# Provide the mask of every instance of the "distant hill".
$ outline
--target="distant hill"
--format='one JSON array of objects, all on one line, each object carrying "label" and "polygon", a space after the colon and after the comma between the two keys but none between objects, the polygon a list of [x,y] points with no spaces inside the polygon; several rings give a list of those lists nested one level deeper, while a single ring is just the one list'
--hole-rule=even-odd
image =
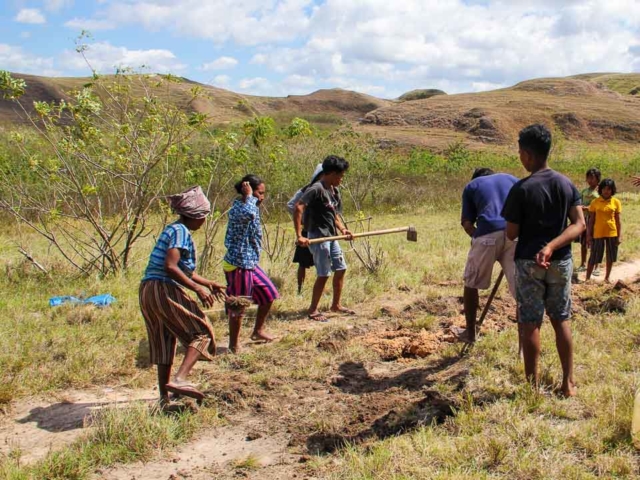
[{"label": "distant hill", "polygon": [[[370,111],[392,104],[392,102],[356,92],[339,89],[320,90],[308,95],[291,95],[287,97],[265,97],[245,95],[183,79],[181,83],[166,83],[165,90],[160,96],[186,109],[208,114],[215,125],[243,121],[257,115],[281,116],[285,120],[298,116],[307,117],[312,121],[321,122],[357,121]],[[24,105],[30,107],[34,101],[48,101],[64,99],[71,90],[78,89],[91,80],[90,78],[69,78],[47,77],[19,74],[11,74],[17,78],[23,78],[27,84],[26,95],[21,99]],[[25,121],[13,102],[0,99],[0,123]],[[190,89],[196,84],[205,91],[205,95],[190,104]],[[134,94],[143,96],[143,89],[134,83]]]},{"label": "distant hill", "polygon": [[438,89],[417,89],[408,92],[402,95],[397,99],[400,101],[411,101],[430,98],[434,96],[441,95],[446,95],[446,92]]},{"label": "distant hill", "polygon": [[521,82],[513,87],[486,92],[439,96],[423,100],[399,103],[369,112],[364,119],[365,129],[377,134],[406,143],[425,144],[439,143],[460,139],[475,142],[498,144],[509,144],[515,141],[519,130],[528,124],[539,122],[558,128],[567,139],[594,142],[617,141],[635,143],[640,143],[640,95],[632,95],[634,89],[640,85],[640,74],[592,74],[573,77],[540,79]]},{"label": "distant hill", "polygon": [[[592,73],[563,78],[547,78],[525,81],[512,87],[486,92],[449,95],[443,94],[421,98],[433,92],[429,90],[408,91],[409,101],[385,100],[356,92],[339,89],[320,90],[308,95],[292,95],[285,97],[263,97],[240,94],[184,79],[183,83],[167,83],[162,96],[184,109],[209,114],[212,124],[221,125],[242,122],[256,115],[268,115],[285,122],[298,115],[315,123],[330,123],[349,122],[359,129],[373,134],[382,139],[406,145],[442,146],[459,139],[470,144],[513,144],[520,129],[533,122],[542,122],[561,130],[567,139],[598,143],[614,141],[638,144],[640,140],[640,74]],[[28,107],[35,101],[64,99],[71,90],[80,88],[89,78],[54,78],[13,74],[25,79],[28,88],[22,103]],[[24,120],[12,102],[0,99],[0,123],[17,123]],[[206,97],[191,103],[189,91],[196,83],[207,93]],[[140,88],[133,94],[142,95],[144,91]]]}]

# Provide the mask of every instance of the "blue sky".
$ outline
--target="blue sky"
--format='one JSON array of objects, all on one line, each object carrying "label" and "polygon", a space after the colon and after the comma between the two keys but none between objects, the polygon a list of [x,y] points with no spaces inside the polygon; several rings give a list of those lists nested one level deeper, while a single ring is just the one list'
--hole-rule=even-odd
[{"label": "blue sky", "polygon": [[93,68],[102,73],[112,73],[117,66],[156,72],[169,72],[201,82],[244,93],[278,96],[309,93],[321,88],[340,87],[391,99],[413,88],[439,88],[451,93],[487,90],[510,85],[533,77],[560,76],[599,71],[625,72],[640,71],[640,3],[636,0],[585,1],[457,0],[219,0],[2,0],[0,15],[0,68],[16,72],[55,76],[85,76],[91,72],[74,50],[74,40],[84,28],[93,34],[87,56]]}]

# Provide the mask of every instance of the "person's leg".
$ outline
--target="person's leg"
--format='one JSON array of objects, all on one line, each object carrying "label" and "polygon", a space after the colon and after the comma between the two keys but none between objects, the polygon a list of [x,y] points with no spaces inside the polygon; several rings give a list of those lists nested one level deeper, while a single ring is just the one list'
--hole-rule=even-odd
[{"label": "person's leg", "polygon": [[346,274],[346,270],[339,270],[334,273],[332,285],[333,289],[333,293],[332,304],[329,310],[336,312],[342,312],[344,308],[341,303],[342,292],[344,285],[344,279]]},{"label": "person's leg", "polygon": [[572,337],[569,319],[571,315],[571,278],[573,271],[572,258],[564,260],[552,261],[547,271],[547,293],[545,301],[545,307],[555,331],[557,351],[562,365],[563,377],[561,389],[565,396],[575,396],[575,387],[573,375],[573,354]]},{"label": "person's leg", "polygon": [[273,303],[272,302],[264,305],[259,305],[256,317],[256,320],[253,332],[250,338],[255,341],[264,341],[269,342],[273,341],[275,337],[267,333],[264,328],[265,322],[270,310]]},{"label": "person's leg", "polygon": [[317,276],[313,287],[311,303],[309,309],[308,315],[312,319],[320,321],[326,321],[325,317],[321,314],[318,308],[328,279],[331,273],[330,242],[323,242],[323,243],[312,245],[309,248],[312,254]]},{"label": "person's leg", "polygon": [[313,287],[311,303],[309,309],[309,316],[312,317],[320,315],[318,307],[326,284],[329,277],[327,276],[318,276],[315,282]]},{"label": "person's leg", "polygon": [[589,258],[586,276],[586,280],[590,280],[594,270],[598,263],[602,262],[602,256],[604,245],[602,239],[593,239],[591,246],[591,252]]},{"label": "person's leg", "polygon": [[193,367],[199,359],[201,355],[199,351],[195,347],[189,346],[186,351],[183,361],[178,369],[174,378],[174,384],[182,384],[187,383],[187,378],[191,371]]},{"label": "person's leg", "polygon": [[617,259],[617,237],[613,237],[605,239],[606,249],[606,269],[604,282],[610,283],[610,276],[612,269],[613,264]]},{"label": "person's leg", "polygon": [[160,398],[160,403],[167,406],[170,402],[169,393],[166,387],[170,380],[170,377],[172,365],[165,365],[157,364],[157,370],[158,386]]},{"label": "person's leg", "polygon": [[239,353],[239,336],[241,329],[244,310],[240,312],[239,311],[229,310],[228,313],[229,335],[229,344],[228,349],[233,353]]},{"label": "person's leg", "polygon": [[476,320],[479,303],[479,298],[478,289],[467,287],[465,285],[463,296],[464,308],[466,324],[467,341],[471,343],[475,342],[476,334]]},{"label": "person's leg", "polygon": [[522,339],[522,346],[526,379],[537,389],[539,385],[538,366],[541,348],[540,345],[540,331],[541,323],[521,323]]},{"label": "person's leg", "polygon": [[587,257],[587,246],[586,242],[581,239],[581,262],[580,269],[584,269],[586,263]]},{"label": "person's leg", "polygon": [[563,395],[569,397],[576,394],[573,372],[573,353],[572,334],[569,321],[555,320],[552,319],[551,322],[555,331],[556,339],[556,345],[562,368],[563,374],[563,378],[561,388]]},{"label": "person's leg", "polygon": [[305,281],[306,273],[306,268],[301,264],[299,264],[297,272],[297,276],[298,292],[299,296],[302,292],[302,289]]},{"label": "person's leg", "polygon": [[522,339],[522,348],[526,379],[537,388],[539,383],[538,368],[540,353],[540,329],[544,315],[546,286],[545,281],[546,271],[531,260],[516,260],[516,294],[518,309],[519,332]]},{"label": "person's leg", "polygon": [[258,266],[252,271],[253,281],[253,287],[251,295],[254,302],[258,305],[258,309],[256,317],[256,321],[251,339],[255,341],[263,341],[270,342],[276,338],[267,333],[264,328],[267,317],[274,301],[280,297],[278,290],[266,273]]}]

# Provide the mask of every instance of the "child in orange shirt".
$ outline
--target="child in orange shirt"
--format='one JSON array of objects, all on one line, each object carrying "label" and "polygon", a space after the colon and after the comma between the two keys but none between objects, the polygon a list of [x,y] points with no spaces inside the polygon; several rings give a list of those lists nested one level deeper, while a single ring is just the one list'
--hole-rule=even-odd
[{"label": "child in orange shirt", "polygon": [[590,279],[594,266],[602,261],[606,250],[606,263],[605,282],[609,284],[612,265],[617,259],[618,247],[622,240],[622,232],[620,216],[621,212],[621,202],[614,196],[617,192],[615,182],[608,178],[601,181],[598,187],[599,198],[594,199],[589,206],[590,217],[587,232],[587,241],[591,251],[587,270],[586,279]]}]

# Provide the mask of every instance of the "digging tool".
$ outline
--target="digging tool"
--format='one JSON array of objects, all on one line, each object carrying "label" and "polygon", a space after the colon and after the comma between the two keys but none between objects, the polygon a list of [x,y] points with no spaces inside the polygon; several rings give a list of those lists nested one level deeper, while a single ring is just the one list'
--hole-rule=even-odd
[{"label": "digging tool", "polygon": [[[494,298],[499,288],[501,283],[504,276],[504,272],[502,269],[489,296],[481,314],[480,318],[476,324],[476,339],[479,334],[480,329],[483,323],[491,305]],[[465,354],[470,347],[471,343],[466,343],[463,348],[461,354]]]},{"label": "digging tool", "polygon": [[[407,232],[407,240],[413,242],[417,242],[417,230],[412,226],[408,226],[406,227],[401,227],[383,230],[372,231],[352,234],[351,237],[355,239],[363,237],[373,236],[390,234],[394,233]],[[309,244],[319,244],[328,241],[345,240],[350,238],[348,235],[337,235],[339,236],[324,237],[312,239],[309,240]]]}]

